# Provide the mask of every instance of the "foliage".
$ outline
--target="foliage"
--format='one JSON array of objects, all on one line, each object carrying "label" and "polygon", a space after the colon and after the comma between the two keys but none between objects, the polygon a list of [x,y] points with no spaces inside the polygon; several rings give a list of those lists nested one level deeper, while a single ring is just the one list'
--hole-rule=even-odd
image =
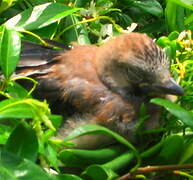
[{"label": "foliage", "polygon": [[[94,1],[88,0],[38,0],[34,1],[30,0],[1,0],[0,5],[0,68],[2,72],[0,82],[0,94],[2,95],[0,103],[0,141],[1,145],[0,150],[0,178],[7,180],[26,179],[35,180],[39,179],[54,180],[70,179],[68,180],[93,179],[114,179],[119,177],[127,171],[130,171],[132,177],[145,178],[155,177],[167,179],[168,171],[162,174],[153,172],[146,175],[135,174],[139,168],[143,166],[154,165],[160,166],[173,164],[178,169],[179,165],[188,164],[192,164],[193,156],[192,146],[193,112],[192,102],[193,84],[192,74],[193,68],[193,41],[191,31],[193,27],[193,3],[189,0],[168,0],[164,2],[160,0],[124,0],[120,1],[114,0],[98,0]],[[175,103],[162,99],[152,99],[151,102],[164,107],[168,111],[163,111],[163,124],[161,128],[140,132],[145,136],[151,139],[151,143],[145,143],[135,147],[129,142],[117,134],[103,127],[95,125],[86,125],[78,128],[62,141],[53,138],[62,122],[62,117],[58,115],[52,114],[46,101],[40,101],[33,98],[32,94],[37,85],[36,81],[27,77],[18,78],[13,75],[19,60],[21,48],[21,41],[26,39],[31,41],[40,43],[47,46],[43,38],[47,38],[61,42],[67,45],[73,41],[77,41],[81,44],[101,44],[107,38],[123,32],[129,32],[135,30],[139,32],[144,32],[157,39],[156,43],[163,48],[171,59],[171,69],[176,81],[184,87],[186,94],[178,99]],[[94,150],[88,150],[72,149],[67,146],[71,145],[69,141],[84,134],[93,134],[96,133],[103,134],[113,137],[120,145],[106,147]],[[173,179],[178,179],[180,175],[192,179],[192,170],[184,171],[171,171],[170,174],[179,175]],[[17,81],[22,78],[32,82],[34,86],[28,91],[21,86]],[[64,173],[65,168],[76,168],[76,174]]]}]

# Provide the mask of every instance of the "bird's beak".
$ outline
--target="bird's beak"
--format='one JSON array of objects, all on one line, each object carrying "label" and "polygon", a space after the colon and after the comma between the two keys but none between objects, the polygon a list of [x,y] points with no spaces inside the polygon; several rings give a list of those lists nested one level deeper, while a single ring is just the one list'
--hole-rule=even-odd
[{"label": "bird's beak", "polygon": [[173,78],[168,79],[170,80],[163,82],[165,83],[157,83],[153,85],[153,89],[156,91],[160,91],[158,92],[165,94],[170,94],[182,96],[184,93],[184,92],[183,88],[176,83]]}]

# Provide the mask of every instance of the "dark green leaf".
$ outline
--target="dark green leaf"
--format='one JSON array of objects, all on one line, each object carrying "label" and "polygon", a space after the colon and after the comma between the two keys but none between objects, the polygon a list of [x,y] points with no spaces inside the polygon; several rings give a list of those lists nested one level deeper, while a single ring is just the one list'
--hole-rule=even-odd
[{"label": "dark green leaf", "polygon": [[35,132],[31,128],[26,125],[19,124],[12,133],[9,138],[5,146],[5,149],[10,152],[20,157],[28,159],[35,162],[37,157],[38,149],[38,141]]},{"label": "dark green leaf", "polygon": [[118,134],[102,126],[101,126],[94,124],[88,124],[81,126],[72,131],[68,136],[63,139],[66,141],[71,140],[77,138],[77,137],[89,134],[91,134],[95,133],[102,134],[113,137],[114,138],[119,142],[123,144],[127,147],[137,152],[138,151],[134,148],[132,144],[128,142],[128,141]]},{"label": "dark green leaf", "polygon": [[114,172],[118,172],[120,171],[126,167],[130,164],[134,157],[134,154],[131,152],[126,152],[118,157],[102,165],[92,165],[87,168],[83,173],[84,176],[89,177],[93,180],[102,179],[100,180],[113,179],[117,177],[117,174]]},{"label": "dark green leaf", "polygon": [[184,149],[183,137],[176,135],[171,135],[173,136],[168,136],[163,142],[161,150],[159,154],[157,155],[156,156],[155,161],[159,164],[174,164],[178,163],[179,160]]},{"label": "dark green leaf", "polygon": [[144,1],[134,1],[133,5],[141,9],[142,11],[147,12],[153,15],[157,16],[161,16],[163,14],[163,10],[161,5],[160,4],[157,0],[148,0]]},{"label": "dark green leaf", "polygon": [[172,114],[178,118],[185,124],[191,128],[193,129],[193,114],[190,112],[186,110],[178,105],[174,103],[169,101],[169,100],[157,98],[155,98],[151,100],[152,103],[162,106]]},{"label": "dark green leaf", "polygon": [[61,174],[59,175],[58,175],[54,178],[57,178],[54,180],[84,180],[79,177],[74,175],[68,174]]},{"label": "dark green leaf", "polygon": [[183,155],[182,155],[179,163],[181,164],[188,163],[187,161],[191,160],[190,164],[192,162],[193,154],[193,150],[192,152],[193,146],[193,144],[192,137],[190,142],[185,144],[185,149],[184,147]]},{"label": "dark green leaf", "polygon": [[[88,33],[86,28],[84,24],[80,24],[80,25],[75,26],[72,28],[63,33],[62,35],[65,40],[65,44],[68,44],[72,42],[78,42],[78,43],[83,45],[86,44],[90,44],[90,41],[88,37]],[[65,26],[67,26],[67,27],[75,24],[79,22],[78,18],[74,15],[72,15],[68,16],[65,20]]]},{"label": "dark green leaf", "polygon": [[0,175],[4,174],[3,175],[4,179],[7,180],[53,180],[56,178],[53,178],[42,169],[31,161],[26,159],[19,158],[19,157],[13,154],[6,151],[1,151],[0,154],[0,170],[1,168]]},{"label": "dark green leaf", "polygon": [[94,150],[90,150],[72,149],[65,149],[60,152],[59,155],[60,160],[67,166],[74,167],[79,167],[81,168],[87,166],[91,164],[101,164],[109,161],[113,159],[119,155],[127,149],[123,146],[115,145],[116,146],[111,146],[107,148]]},{"label": "dark green leaf", "polygon": [[106,179],[111,180],[115,179],[119,176],[117,174],[110,169],[107,168],[102,165],[92,165],[90,166],[89,166],[83,174],[82,176],[87,179],[96,180],[108,180]]},{"label": "dark green leaf", "polygon": [[138,160],[136,167],[137,166],[140,164],[140,159],[138,151],[136,150],[134,146],[121,136],[118,134],[104,127],[98,125],[92,124],[87,124],[82,126],[81,126],[77,128],[69,134],[70,135],[63,139],[66,141],[71,140],[77,138],[77,137],[89,134],[102,134],[113,137],[115,139],[122,144],[123,144],[127,147],[133,151]]}]

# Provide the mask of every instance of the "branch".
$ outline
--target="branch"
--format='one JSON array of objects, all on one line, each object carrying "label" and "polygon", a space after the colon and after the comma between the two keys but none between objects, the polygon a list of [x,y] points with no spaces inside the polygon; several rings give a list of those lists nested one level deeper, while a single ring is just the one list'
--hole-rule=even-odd
[{"label": "branch", "polygon": [[143,174],[150,173],[156,171],[168,171],[184,169],[193,169],[193,164],[184,164],[182,165],[169,165],[153,166],[148,166],[140,168],[138,168],[135,172],[129,173],[126,174],[117,179],[118,180],[125,180],[133,178],[138,174]]}]

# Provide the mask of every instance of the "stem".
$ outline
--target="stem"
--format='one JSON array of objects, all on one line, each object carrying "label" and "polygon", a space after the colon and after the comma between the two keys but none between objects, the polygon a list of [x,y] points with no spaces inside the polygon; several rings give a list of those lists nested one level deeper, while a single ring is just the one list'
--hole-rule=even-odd
[{"label": "stem", "polygon": [[158,171],[170,171],[174,170],[187,169],[191,169],[193,168],[193,164],[185,164],[181,165],[169,165],[153,166],[148,166],[140,168],[139,168],[133,173],[128,173],[124,175],[117,179],[118,180],[124,180],[133,178],[137,175],[135,174],[144,174],[153,172]]},{"label": "stem", "polygon": [[38,39],[41,43],[43,45],[47,47],[50,47],[50,45],[46,43],[42,38],[41,40],[41,37],[29,31],[24,30],[20,30],[19,32],[28,34]]},{"label": "stem", "polygon": [[84,20],[76,23],[77,24],[73,24],[67,27],[62,31],[60,32],[56,38],[56,39],[60,39],[58,38],[66,31],[78,25],[94,21],[101,19],[106,19],[110,21],[114,26],[117,30],[117,31],[121,32],[122,28],[117,25],[113,19],[107,16],[99,16],[89,19]]},{"label": "stem", "polygon": [[14,81],[24,79],[29,80],[33,82],[33,86],[29,92],[28,92],[27,96],[30,96],[35,89],[36,89],[38,82],[35,80],[29,77],[25,77],[24,76],[20,77],[16,77],[11,79]]},{"label": "stem", "polygon": [[126,167],[131,161],[132,159],[133,161],[134,156],[135,156],[133,152],[127,152],[122,155],[109,162],[104,164],[103,166],[105,166],[105,168],[111,169],[111,170],[116,172],[124,167]]}]

